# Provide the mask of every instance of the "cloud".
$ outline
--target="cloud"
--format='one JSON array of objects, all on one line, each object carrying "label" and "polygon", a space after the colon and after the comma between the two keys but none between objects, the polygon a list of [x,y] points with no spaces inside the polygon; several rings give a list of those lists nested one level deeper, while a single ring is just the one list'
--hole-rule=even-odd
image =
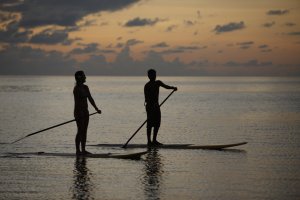
[{"label": "cloud", "polygon": [[165,60],[160,52],[152,51],[146,52],[144,60],[134,60],[131,56],[131,51],[129,46],[125,46],[117,55],[115,61],[111,62],[107,62],[105,58],[101,56],[92,56],[87,60],[80,63],[80,66],[90,74],[101,75],[145,75],[149,68],[153,68],[157,70],[159,75],[193,75],[200,74],[201,70],[196,70],[199,66],[200,62],[184,63],[177,58],[170,61]]},{"label": "cloud", "polygon": [[32,34],[32,31],[28,30],[27,29],[23,31],[19,30],[18,25],[20,24],[16,21],[11,21],[13,22],[8,23],[5,30],[0,30],[0,42],[11,43],[24,43],[28,41],[30,37],[30,34]]},{"label": "cloud", "polygon": [[112,70],[109,64],[106,60],[106,58],[102,55],[91,55],[88,60],[82,61],[84,62],[79,63],[80,69],[84,70],[87,74],[100,75],[112,75]]},{"label": "cloud", "polygon": [[[126,46],[133,46],[144,43],[144,41],[135,39],[130,39],[125,42],[127,43],[119,42],[117,44],[113,45],[114,44],[110,44],[105,48],[119,48],[117,49],[124,48]],[[121,38],[117,38],[117,41],[119,41],[123,38],[119,37]]]},{"label": "cloud", "polygon": [[85,44],[83,48],[75,48],[68,53],[71,54],[91,54],[95,53],[93,54],[106,53],[104,54],[109,53],[115,53],[115,51],[114,50],[104,49],[100,49],[98,44],[96,43],[88,43],[90,44]]},{"label": "cloud", "polygon": [[236,44],[241,48],[239,49],[248,49],[255,43],[252,41],[247,41],[245,42],[241,42]]},{"label": "cloud", "polygon": [[11,45],[5,49],[0,51],[0,74],[8,75],[12,74],[13,75],[30,75],[34,74],[39,75],[64,75],[73,74],[76,66],[76,61],[66,56],[62,53],[57,51],[45,51],[41,49],[34,49],[28,46],[21,46]]},{"label": "cloud", "polygon": [[154,45],[151,46],[151,48],[165,48],[170,46],[165,42],[161,42],[159,43],[158,43]]},{"label": "cloud", "polygon": [[245,42],[240,42],[236,44],[242,46],[248,45],[251,45],[255,43],[252,41],[247,41]]},{"label": "cloud", "polygon": [[[84,27],[96,25],[97,24],[96,21],[98,20],[94,19],[92,20],[85,20],[81,25],[80,23],[80,27]],[[108,25],[108,23],[107,22],[103,22],[99,25],[101,26]]]},{"label": "cloud", "polygon": [[160,21],[160,19],[158,18],[153,19],[141,18],[137,17],[135,18],[130,20],[123,25],[126,27],[132,27],[147,26],[152,26],[156,24],[156,23]]},{"label": "cloud", "polygon": [[40,1],[32,0],[25,0],[21,1],[16,1],[8,6],[0,5],[0,11],[3,11],[21,13],[20,26],[24,27],[31,28],[39,26],[54,25],[67,26],[75,26],[77,22],[85,16],[103,11],[114,11],[126,8],[131,5],[140,1],[141,0],[84,0],[86,1],[78,0],[44,0]]},{"label": "cloud", "polygon": [[288,35],[295,36],[300,36],[300,32],[291,32],[287,33]]},{"label": "cloud", "polygon": [[205,49],[208,47],[206,46],[181,46],[177,47],[178,49],[187,50],[194,50]]},{"label": "cloud", "polygon": [[166,54],[171,54],[182,53],[189,52],[202,49],[206,49],[208,47],[206,46],[200,46],[202,47],[196,46],[180,46],[170,49],[162,51],[159,53]]},{"label": "cloud", "polygon": [[215,33],[218,34],[219,34],[227,32],[231,32],[236,30],[240,30],[245,28],[245,23],[242,21],[238,22],[231,22],[227,24],[223,25],[217,25],[214,30]]},{"label": "cloud", "polygon": [[198,22],[194,21],[188,20],[184,20],[184,24],[187,26],[193,26]]},{"label": "cloud", "polygon": [[260,50],[260,52],[265,53],[273,52],[272,51],[272,49],[268,46],[270,45],[263,44],[261,45],[258,46],[258,47]]},{"label": "cloud", "polygon": [[223,64],[223,66],[230,67],[262,67],[271,66],[274,64],[270,61],[261,62],[255,59],[254,59],[244,62],[229,61]]},{"label": "cloud", "polygon": [[269,61],[261,61],[254,59],[245,62],[237,61],[229,61],[225,63],[213,63],[206,60],[195,60],[188,63],[182,62],[178,57],[171,60],[166,60],[160,52],[152,51],[148,51],[142,60],[135,60],[131,55],[132,53],[129,46],[125,46],[117,55],[115,60],[108,62],[105,56],[92,53],[87,60],[80,61],[72,59],[72,56],[56,51],[46,51],[41,49],[37,49],[27,46],[20,46],[12,45],[0,50],[0,74],[18,75],[72,75],[79,69],[85,70],[88,75],[140,75],[145,76],[148,69],[153,68],[157,70],[159,76],[166,75],[175,75],[180,76],[189,75],[193,76],[200,75],[280,75],[300,75],[299,68],[300,65],[290,65],[286,64],[276,65]]},{"label": "cloud", "polygon": [[240,46],[240,49],[248,49],[252,46]]},{"label": "cloud", "polygon": [[83,39],[78,37],[77,37],[75,38],[70,38],[72,39],[69,38],[63,41],[62,44],[63,45],[67,46],[72,44],[77,41],[81,41]]},{"label": "cloud", "polygon": [[270,10],[265,14],[270,15],[284,15],[289,13],[289,10]]},{"label": "cloud", "polygon": [[70,54],[84,54],[97,52],[99,50],[98,48],[98,44],[96,43],[91,43],[86,45],[84,46],[86,47],[80,48],[76,48],[71,51]]},{"label": "cloud", "polygon": [[274,20],[273,22],[268,22],[263,24],[262,26],[266,28],[269,28],[275,25],[275,24]]},{"label": "cloud", "polygon": [[0,23],[4,23],[12,21],[17,21],[17,15],[12,13],[6,12],[1,12],[0,10]]},{"label": "cloud", "polygon": [[124,44],[119,42],[119,43],[116,44],[115,48],[123,48],[124,46]]},{"label": "cloud", "polygon": [[290,22],[286,22],[284,25],[288,27],[292,27],[298,25],[296,23]]},{"label": "cloud", "polygon": [[69,32],[73,31],[76,29],[73,27],[68,27],[63,30],[56,30],[48,28],[38,33],[34,34],[32,33],[34,32],[28,29],[24,29],[19,27],[19,22],[17,21],[12,21],[8,23],[4,29],[0,30],[0,42],[15,43],[25,43],[27,42],[37,44],[44,44],[51,45],[58,44],[69,45],[73,43],[74,41],[81,40],[80,38],[70,39],[68,38],[69,34]]},{"label": "cloud", "polygon": [[258,46],[258,48],[263,49],[270,47],[269,46],[265,44]]},{"label": "cloud", "polygon": [[262,49],[261,52],[263,53],[267,53],[272,52],[272,49]]},{"label": "cloud", "polygon": [[70,44],[71,41],[69,41],[68,36],[68,32],[67,32],[64,30],[57,30],[47,29],[37,34],[33,35],[29,42],[37,44],[45,44],[52,45],[61,43]]},{"label": "cloud", "polygon": [[182,53],[186,52],[182,49],[176,48],[172,49],[165,50],[159,53],[164,54],[173,54]]},{"label": "cloud", "polygon": [[69,32],[79,31],[81,28],[82,27],[84,26],[67,26],[69,27],[65,27],[64,31]]},{"label": "cloud", "polygon": [[139,44],[144,42],[143,41],[134,39],[129,39],[126,43],[126,45],[131,46],[132,46]]},{"label": "cloud", "polygon": [[166,32],[171,32],[175,29],[178,28],[178,25],[171,25],[166,28]]}]

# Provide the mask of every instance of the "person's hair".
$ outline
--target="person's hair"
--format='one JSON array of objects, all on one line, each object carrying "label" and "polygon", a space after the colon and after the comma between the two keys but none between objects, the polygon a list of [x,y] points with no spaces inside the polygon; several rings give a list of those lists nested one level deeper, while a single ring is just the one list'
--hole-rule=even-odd
[{"label": "person's hair", "polygon": [[74,76],[75,76],[76,84],[83,82],[82,81],[81,77],[84,76],[84,72],[82,71],[77,71]]},{"label": "person's hair", "polygon": [[150,80],[155,78],[156,76],[156,71],[153,69],[149,69],[148,72],[148,76]]}]

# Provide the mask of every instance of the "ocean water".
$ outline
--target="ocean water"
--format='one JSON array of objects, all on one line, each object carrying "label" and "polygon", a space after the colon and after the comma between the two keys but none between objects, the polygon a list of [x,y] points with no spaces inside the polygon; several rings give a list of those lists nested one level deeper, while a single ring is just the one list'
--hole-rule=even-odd
[{"label": "ocean water", "polygon": [[[165,149],[151,150],[140,160],[102,159],[89,158],[83,159],[55,157],[18,156],[8,156],[7,153],[20,152],[75,152],[74,141],[77,126],[72,123],[29,137],[14,144],[9,143],[30,133],[73,119],[73,99],[72,92],[74,85],[74,77],[58,76],[0,76],[0,199],[143,199],[147,200],[168,199],[255,199],[259,200],[272,199],[300,199],[300,78],[268,77],[157,77],[167,84],[177,86],[178,90],[166,102],[162,107],[162,123],[158,138],[161,143],[190,143],[199,145],[236,143],[245,141],[249,144],[225,151]],[[87,76],[87,83],[98,106],[104,113],[90,117],[88,136],[88,144],[109,143],[124,143],[144,121],[146,117],[144,104],[143,86],[147,81],[147,77],[121,77]],[[88,150],[94,153],[105,153],[109,152],[126,153],[140,151],[145,149],[127,149],[87,146]],[[131,143],[146,143],[146,131],[144,127],[132,140]],[[160,99],[161,101],[172,91],[161,89]],[[90,105],[90,112],[94,111]]]}]

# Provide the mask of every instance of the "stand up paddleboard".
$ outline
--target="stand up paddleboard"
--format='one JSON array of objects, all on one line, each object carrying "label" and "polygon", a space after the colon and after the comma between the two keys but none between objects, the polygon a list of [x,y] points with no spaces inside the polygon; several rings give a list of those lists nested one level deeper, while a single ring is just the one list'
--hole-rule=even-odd
[{"label": "stand up paddleboard", "polygon": [[95,154],[77,155],[74,153],[56,153],[38,152],[19,153],[8,153],[8,155],[15,156],[40,156],[59,157],[78,157],[97,158],[111,158],[126,159],[130,159],[137,160],[141,158],[141,156],[147,153],[147,151],[142,151],[144,152],[128,153],[107,153]]},{"label": "stand up paddleboard", "polygon": [[[185,144],[166,144],[158,146],[149,146],[145,144],[128,144],[126,148],[150,148],[169,149],[202,149],[215,150],[219,150],[227,148],[239,146],[247,144],[247,142],[242,142],[238,143],[229,144],[213,145],[203,145]],[[88,146],[105,147],[112,148],[121,147],[124,145],[122,144],[98,144],[94,145],[90,145]]]}]

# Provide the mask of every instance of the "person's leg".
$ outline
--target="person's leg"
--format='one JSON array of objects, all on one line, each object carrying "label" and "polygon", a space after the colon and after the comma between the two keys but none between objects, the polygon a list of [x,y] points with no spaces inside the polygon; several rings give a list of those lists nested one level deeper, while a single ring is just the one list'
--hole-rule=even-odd
[{"label": "person's leg", "polygon": [[151,131],[152,127],[148,126],[147,127],[147,145],[151,145]]},{"label": "person's leg", "polygon": [[154,127],[153,140],[153,142],[157,142],[157,136],[159,128],[160,127]]},{"label": "person's leg", "polygon": [[85,146],[86,148],[87,133],[88,126],[89,122],[89,116],[88,116],[84,118],[83,122],[83,126],[82,137],[81,144],[82,152],[86,154],[86,153],[90,153],[86,151]]},{"label": "person's leg", "polygon": [[153,110],[151,106],[147,104],[146,106],[147,118],[147,145],[150,146],[152,142],[151,141],[151,133],[153,125]]},{"label": "person's leg", "polygon": [[162,145],[162,143],[158,142],[157,139],[157,135],[160,127],[158,126],[156,127],[154,127],[153,140],[153,144],[156,145]]},{"label": "person's leg", "polygon": [[82,125],[81,121],[77,119],[76,121],[77,129],[77,133],[75,139],[76,154],[79,155],[81,153],[80,149],[80,145],[82,138],[81,140],[82,132]]},{"label": "person's leg", "polygon": [[155,123],[154,127],[153,140],[153,144],[156,145],[163,145],[157,141],[157,137],[160,126],[161,120],[161,112],[159,107],[157,107],[155,111]]}]

